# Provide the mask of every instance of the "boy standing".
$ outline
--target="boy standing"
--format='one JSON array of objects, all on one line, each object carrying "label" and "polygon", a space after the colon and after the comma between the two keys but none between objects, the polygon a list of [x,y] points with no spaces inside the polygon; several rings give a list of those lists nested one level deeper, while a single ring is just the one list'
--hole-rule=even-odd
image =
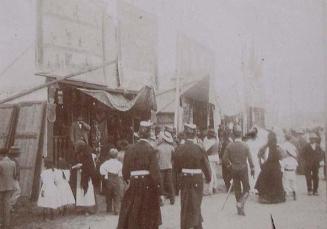
[{"label": "boy standing", "polygon": [[121,182],[120,182],[122,174],[122,164],[117,158],[118,154],[118,150],[114,148],[113,147],[110,151],[110,159],[104,162],[100,167],[100,174],[104,176],[104,183],[106,196],[107,208],[107,212],[112,212],[116,215],[118,215],[120,211],[121,201],[122,195]]}]

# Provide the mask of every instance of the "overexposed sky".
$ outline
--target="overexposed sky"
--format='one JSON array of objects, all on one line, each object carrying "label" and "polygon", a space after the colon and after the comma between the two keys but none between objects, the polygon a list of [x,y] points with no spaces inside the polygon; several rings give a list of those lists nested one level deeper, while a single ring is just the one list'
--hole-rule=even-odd
[{"label": "overexposed sky", "polygon": [[[262,67],[262,73],[265,89],[265,102],[269,121],[273,122],[280,121],[282,117],[310,112],[323,112],[326,71],[325,64],[326,40],[323,29],[326,24],[326,20],[323,16],[323,0],[190,0],[127,0],[131,3],[158,16],[158,48],[159,74],[162,86],[168,84],[167,78],[175,74],[176,66],[176,33],[181,32],[203,44],[213,50],[215,54],[215,75],[216,87],[220,100],[227,101],[222,106],[230,112],[237,110],[239,101],[242,94],[242,62],[247,62],[249,54],[254,50],[257,61],[263,58]],[[35,15],[31,15],[35,6],[35,0],[2,0],[0,4],[0,72],[18,55],[26,49],[35,41]],[[115,4],[114,0],[106,0],[108,4],[108,12],[113,13]],[[32,49],[29,56],[35,55]]]}]

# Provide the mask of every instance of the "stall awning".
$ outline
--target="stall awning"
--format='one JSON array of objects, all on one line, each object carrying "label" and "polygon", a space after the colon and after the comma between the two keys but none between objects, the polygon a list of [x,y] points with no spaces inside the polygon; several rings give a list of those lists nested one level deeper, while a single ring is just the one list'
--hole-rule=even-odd
[{"label": "stall awning", "polygon": [[131,99],[128,98],[122,93],[109,92],[104,90],[96,90],[77,88],[82,92],[90,96],[112,109],[124,112],[129,111],[133,109],[140,111],[147,110],[156,110],[157,108],[155,97],[154,89],[148,86],[145,86]]}]

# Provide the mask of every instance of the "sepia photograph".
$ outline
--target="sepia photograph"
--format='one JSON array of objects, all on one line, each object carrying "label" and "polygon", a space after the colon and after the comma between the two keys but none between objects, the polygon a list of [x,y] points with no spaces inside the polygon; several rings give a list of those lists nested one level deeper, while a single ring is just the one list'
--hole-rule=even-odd
[{"label": "sepia photograph", "polygon": [[327,229],[327,184],[326,180],[327,114],[327,0],[31,0],[0,0],[0,229]]}]

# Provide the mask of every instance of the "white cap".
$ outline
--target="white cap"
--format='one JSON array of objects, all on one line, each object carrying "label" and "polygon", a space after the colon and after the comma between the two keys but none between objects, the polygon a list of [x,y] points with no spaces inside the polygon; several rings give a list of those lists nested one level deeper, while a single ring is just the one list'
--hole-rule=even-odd
[{"label": "white cap", "polygon": [[196,130],[196,125],[192,123],[185,123],[184,126],[185,127],[195,130]]},{"label": "white cap", "polygon": [[140,124],[141,127],[151,127],[152,126],[152,122],[150,121],[141,121]]}]

